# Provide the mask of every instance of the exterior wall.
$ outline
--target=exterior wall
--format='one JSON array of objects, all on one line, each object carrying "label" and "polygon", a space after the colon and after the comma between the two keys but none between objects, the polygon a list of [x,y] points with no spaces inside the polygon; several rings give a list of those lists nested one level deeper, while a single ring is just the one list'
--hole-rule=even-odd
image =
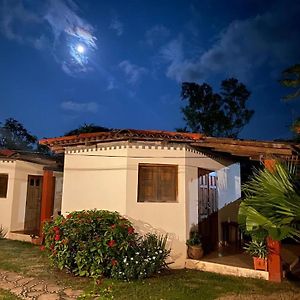
[{"label": "exterior wall", "polygon": [[117,211],[122,214],[126,214],[126,187],[127,165],[127,151],[124,146],[114,148],[109,145],[100,145],[102,147],[77,150],[70,150],[65,153],[64,178],[63,190],[62,213],[65,213],[77,210],[90,209],[104,209],[112,211]]},{"label": "exterior wall", "polygon": [[45,166],[29,162],[21,161],[15,161],[16,168],[15,169],[14,186],[12,207],[11,214],[11,226],[10,231],[24,230],[25,212],[26,207],[27,187],[28,175],[32,175],[43,176],[43,167]]},{"label": "exterior wall", "polygon": [[[176,260],[172,267],[183,266],[186,255],[186,249],[185,245],[186,235],[186,222],[185,183],[185,149],[182,147],[164,147],[154,144],[150,147],[149,143],[144,145],[137,144],[128,149],[127,195],[126,214],[130,219],[139,233],[144,234],[148,232],[155,232],[158,234],[164,234],[168,233],[169,245],[172,249],[173,260]],[[168,164],[178,166],[178,186],[177,201],[165,203],[145,202],[137,202],[138,194],[137,195],[138,185],[138,167],[139,163],[160,164]]]},{"label": "exterior wall", "polygon": [[57,216],[59,211],[61,211],[62,201],[63,181],[63,173],[61,172],[54,172],[55,180],[55,187],[54,196],[53,215],[56,216]]},{"label": "exterior wall", "polygon": [[[221,162],[193,150],[187,146],[178,144],[164,146],[159,143],[141,142],[114,142],[105,144],[100,144],[96,147],[77,148],[66,150],[65,160],[62,213],[85,209],[106,209],[112,211],[117,211],[126,216],[131,220],[139,233],[155,232],[159,234],[164,234],[168,233],[169,243],[172,249],[172,259],[175,263],[171,267],[184,267],[186,256],[186,242],[188,238],[191,225],[198,221],[198,167],[210,170],[217,170],[223,168],[229,162]],[[159,164],[172,164],[178,166],[178,191],[177,202],[171,203],[137,202],[138,190],[138,167],[140,163]]]},{"label": "exterior wall", "polygon": [[236,163],[219,170],[217,173],[218,203],[219,206],[218,219],[219,242],[223,241],[222,240],[222,232],[221,223],[226,221],[233,222],[237,222],[238,210],[240,201],[236,201],[241,198],[241,187],[240,164]]},{"label": "exterior wall", "polygon": [[240,167],[240,163],[236,163],[231,165],[221,169],[221,170],[217,171],[217,175],[218,181],[217,183],[218,187],[218,195],[219,209],[220,209],[229,203],[234,201],[240,198],[241,196],[241,184]]},{"label": "exterior wall", "polygon": [[186,151],[186,189],[187,209],[187,216],[189,216],[186,228],[186,235],[189,236],[190,229],[198,224],[198,168],[199,168],[211,171],[222,170],[226,166],[230,165],[232,162],[222,159],[218,159],[213,157],[209,157],[202,153],[192,150],[188,150],[190,151]]},{"label": "exterior wall", "polygon": [[0,198],[0,226],[2,226],[3,227],[5,232],[7,233],[10,231],[11,227],[11,215],[13,200],[13,195],[15,179],[15,169],[16,165],[15,161],[1,160],[0,163],[0,173],[8,174],[8,183],[7,194],[6,198]]}]

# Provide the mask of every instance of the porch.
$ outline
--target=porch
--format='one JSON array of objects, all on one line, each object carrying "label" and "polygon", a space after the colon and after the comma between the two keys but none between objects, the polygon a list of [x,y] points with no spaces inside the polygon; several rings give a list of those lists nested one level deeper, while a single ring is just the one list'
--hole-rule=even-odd
[{"label": "porch", "polygon": [[[269,271],[254,270],[252,257],[242,250],[235,247],[230,246],[228,247],[222,247],[204,256],[201,260],[187,259],[186,260],[185,268],[189,269],[193,269],[228,275],[269,280]],[[292,276],[298,280],[300,280],[300,275],[298,269],[300,266],[300,244],[292,243],[294,244],[286,243],[282,245],[281,253],[281,257],[283,265],[283,278],[288,273],[292,274]]]}]

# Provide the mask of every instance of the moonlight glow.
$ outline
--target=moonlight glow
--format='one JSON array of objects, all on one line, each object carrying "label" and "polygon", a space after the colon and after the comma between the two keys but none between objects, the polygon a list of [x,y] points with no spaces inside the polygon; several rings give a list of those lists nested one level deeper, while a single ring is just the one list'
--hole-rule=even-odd
[{"label": "moonlight glow", "polygon": [[76,50],[77,50],[79,54],[83,54],[85,51],[86,50],[84,46],[80,44],[78,44],[76,48]]}]

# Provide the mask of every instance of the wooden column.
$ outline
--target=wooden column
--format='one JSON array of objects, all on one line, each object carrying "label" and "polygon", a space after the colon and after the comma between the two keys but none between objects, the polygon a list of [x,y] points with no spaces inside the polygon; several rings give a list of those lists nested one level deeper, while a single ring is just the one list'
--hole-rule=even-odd
[{"label": "wooden column", "polygon": [[281,242],[279,241],[272,240],[272,238],[268,236],[267,240],[268,254],[268,264],[269,280],[275,282],[281,282],[283,278],[282,268],[281,253]]},{"label": "wooden column", "polygon": [[43,223],[48,220],[50,220],[53,213],[54,194],[55,184],[55,178],[53,175],[53,171],[49,170],[44,170],[43,179],[42,193],[41,206],[41,219],[40,236],[42,235],[42,231]]},{"label": "wooden column", "polygon": [[[281,253],[281,243],[282,242],[273,240],[271,237],[267,237],[268,258],[268,264],[269,280],[275,282],[281,282],[283,278],[282,266]],[[274,159],[267,159],[263,161],[265,166],[269,171],[273,172],[275,169],[276,160]]]}]

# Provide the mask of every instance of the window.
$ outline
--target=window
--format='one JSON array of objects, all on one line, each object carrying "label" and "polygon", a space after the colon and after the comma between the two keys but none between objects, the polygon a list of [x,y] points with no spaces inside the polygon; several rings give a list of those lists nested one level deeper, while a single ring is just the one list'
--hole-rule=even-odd
[{"label": "window", "polygon": [[177,185],[178,171],[178,167],[174,165],[159,165],[143,164],[139,164],[138,185],[138,202],[176,202],[177,198]]},{"label": "window", "polygon": [[6,198],[7,196],[8,179],[8,174],[0,174],[0,198]]}]

